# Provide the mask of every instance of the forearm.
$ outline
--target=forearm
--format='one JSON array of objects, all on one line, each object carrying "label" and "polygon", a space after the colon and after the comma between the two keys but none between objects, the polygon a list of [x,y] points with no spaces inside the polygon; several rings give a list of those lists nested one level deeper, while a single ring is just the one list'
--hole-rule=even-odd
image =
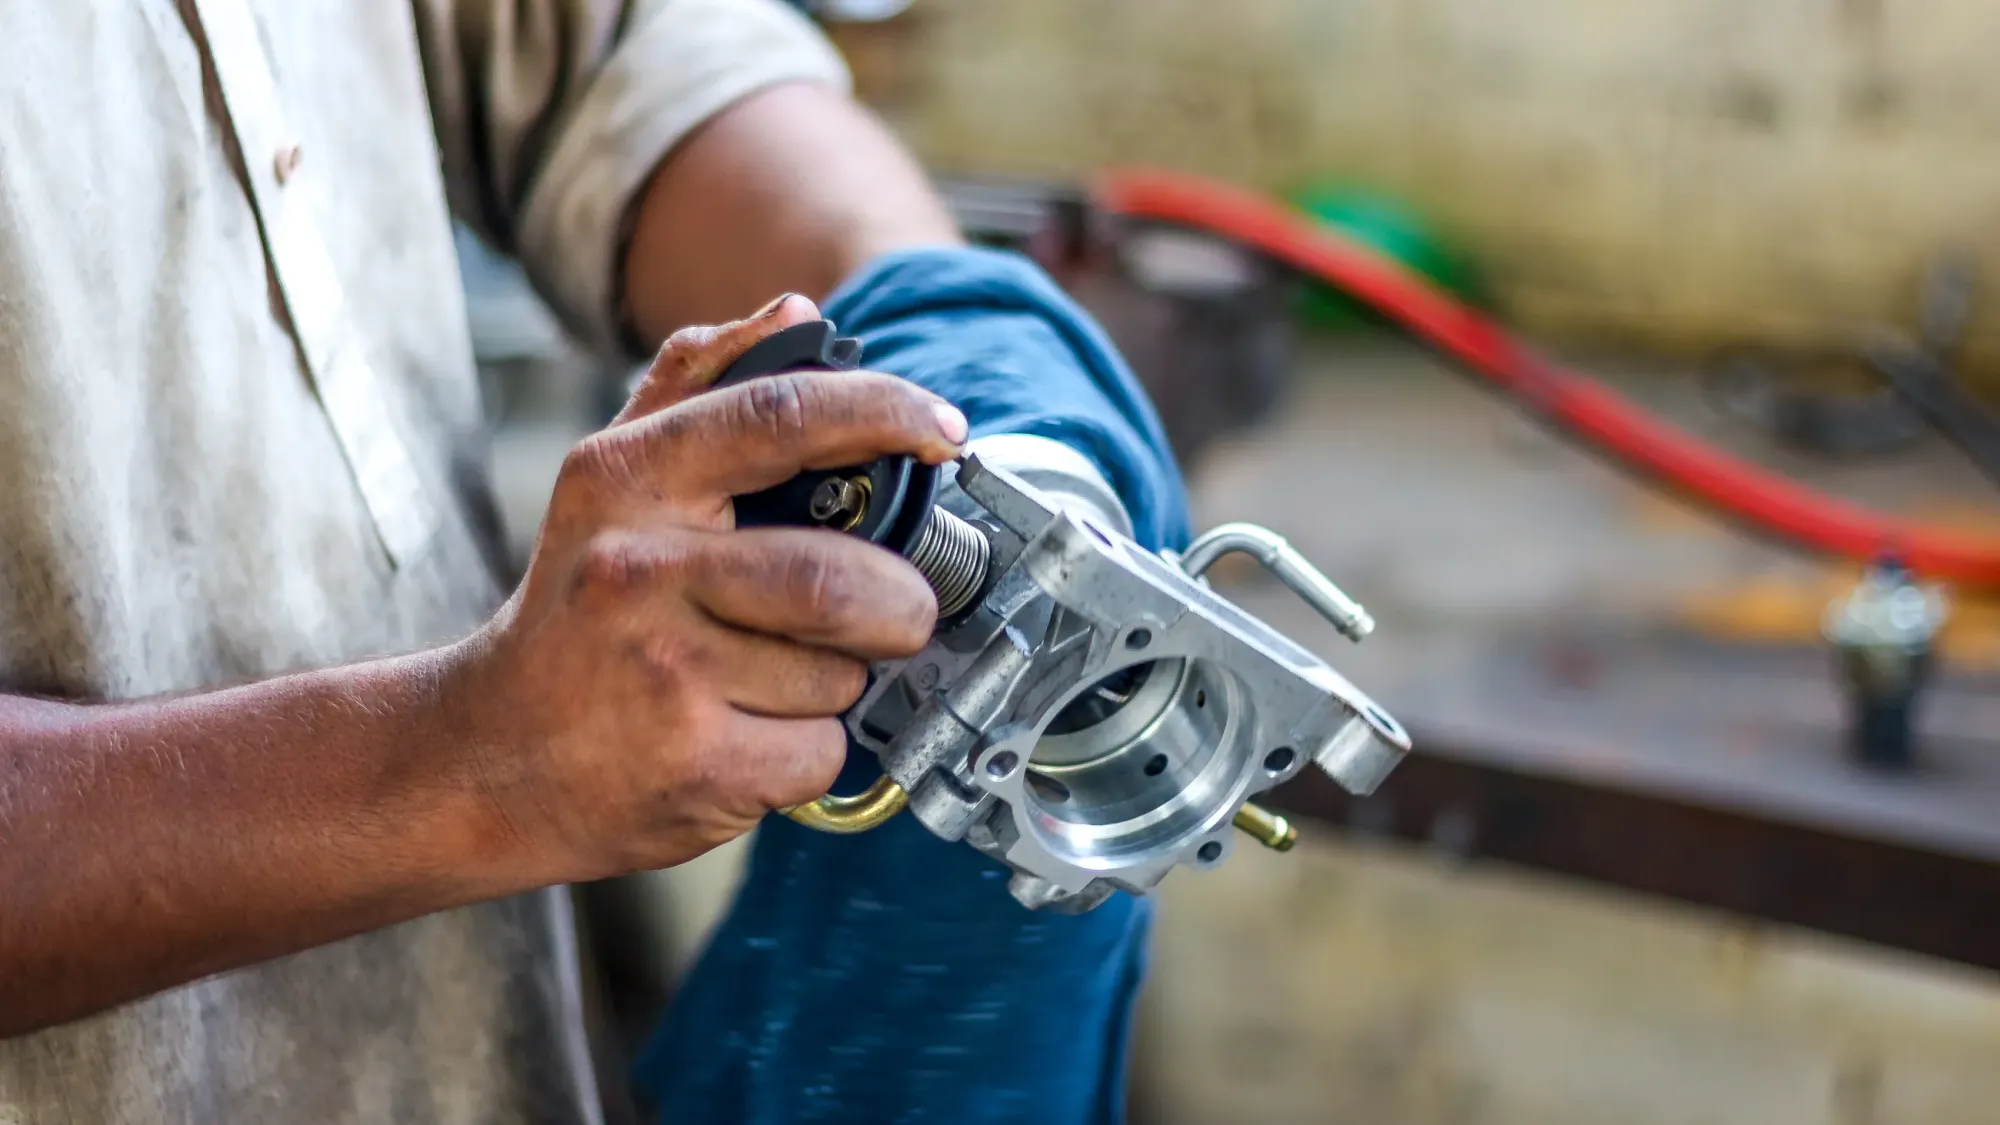
[{"label": "forearm", "polygon": [[485,797],[476,754],[455,751],[466,730],[445,704],[446,655],[432,653],[265,681],[228,690],[125,704],[87,706],[0,696],[0,1038],[70,1019],[155,991],[437,910],[560,880],[560,873],[539,872]]},{"label": "forearm", "polygon": [[631,327],[649,346],[685,324],[715,322],[737,316],[788,290],[820,300],[863,264],[890,250],[961,242],[955,222],[912,158],[874,117],[843,94],[818,85],[795,84],[764,90],[721,113],[680,144],[661,164],[638,201],[623,268]]}]

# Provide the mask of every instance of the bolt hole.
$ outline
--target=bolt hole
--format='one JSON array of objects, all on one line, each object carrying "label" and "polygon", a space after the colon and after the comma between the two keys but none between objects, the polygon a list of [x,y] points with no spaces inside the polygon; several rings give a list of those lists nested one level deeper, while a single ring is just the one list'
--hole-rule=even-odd
[{"label": "bolt hole", "polygon": [[1028,787],[1036,797],[1047,803],[1060,804],[1068,802],[1072,795],[1066,785],[1059,781],[1031,771],[1026,779]]},{"label": "bolt hole", "polygon": [[1196,696],[1196,707],[1201,708],[1205,707],[1206,699],[1206,694],[1204,690],[1198,690]]},{"label": "bolt hole", "polygon": [[1296,753],[1291,747],[1279,747],[1269,752],[1264,759],[1264,767],[1269,773],[1280,774],[1290,769],[1296,760]]},{"label": "bolt hole", "polygon": [[989,776],[997,780],[1005,778],[1015,770],[1019,762],[1018,754],[1011,751],[1002,751],[988,760],[986,770]]},{"label": "bolt hole", "polygon": [[1146,648],[1153,639],[1150,630],[1143,628],[1133,629],[1127,636],[1125,643],[1127,648],[1133,650],[1140,650]]},{"label": "bolt hole", "polygon": [[1223,847],[1220,842],[1211,840],[1201,845],[1197,853],[1199,858],[1202,862],[1209,863],[1215,862],[1221,855]]},{"label": "bolt hole", "polygon": [[1157,776],[1165,771],[1169,763],[1167,756],[1163,754],[1156,754],[1144,764],[1143,771],[1147,776]]}]

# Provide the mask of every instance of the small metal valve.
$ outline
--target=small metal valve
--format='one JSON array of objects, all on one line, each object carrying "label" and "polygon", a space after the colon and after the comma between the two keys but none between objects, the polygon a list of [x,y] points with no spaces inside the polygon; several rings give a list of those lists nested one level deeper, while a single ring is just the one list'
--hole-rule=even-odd
[{"label": "small metal valve", "polygon": [[1918,584],[1907,567],[1896,557],[1884,557],[1870,567],[1854,590],[1830,607],[1823,631],[1834,646],[1849,694],[1851,752],[1858,763],[1881,770],[1908,770],[1916,763],[1915,710],[1933,672],[1935,641],[1946,619],[1946,604],[1940,590]]}]

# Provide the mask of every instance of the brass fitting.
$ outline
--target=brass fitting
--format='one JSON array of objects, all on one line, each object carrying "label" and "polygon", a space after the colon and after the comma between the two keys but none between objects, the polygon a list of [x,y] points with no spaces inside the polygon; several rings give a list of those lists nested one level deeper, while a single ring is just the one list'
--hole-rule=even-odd
[{"label": "brass fitting", "polygon": [[902,811],[908,804],[908,793],[889,776],[883,775],[862,793],[847,798],[829,794],[812,803],[779,810],[788,818],[815,830],[835,834],[856,834],[876,828]]},{"label": "brass fitting", "polygon": [[1285,852],[1291,850],[1297,839],[1297,832],[1287,818],[1254,804],[1246,803],[1235,814],[1232,821],[1234,827],[1250,835],[1266,847],[1277,852]]},{"label": "brass fitting", "polygon": [[809,500],[808,514],[814,521],[838,531],[851,531],[866,516],[872,494],[872,485],[867,475],[859,475],[849,478],[830,477],[821,482]]}]

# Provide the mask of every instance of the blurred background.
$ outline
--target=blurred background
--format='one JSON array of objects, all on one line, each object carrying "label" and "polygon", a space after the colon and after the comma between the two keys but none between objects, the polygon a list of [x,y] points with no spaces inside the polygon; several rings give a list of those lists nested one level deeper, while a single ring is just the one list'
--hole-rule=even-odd
[{"label": "blurred background", "polygon": [[[1367,801],[1299,781],[1277,796],[1304,836],[1286,856],[1244,848],[1218,872],[1165,883],[1132,1090],[1134,1121],[1890,1125],[2000,1122],[2000,599],[2000,430],[1984,398],[1999,387],[2000,154],[2000,7],[1977,0],[1512,0],[833,0],[810,6],[849,57],[859,87],[936,173],[973,238],[1033,254],[1107,323],[1154,394],[1189,473],[1198,527],[1240,517],[1278,529],[1376,614],[1380,631],[1354,648],[1252,569],[1215,572],[1224,593],[1321,653],[1411,727],[1417,753]],[[466,281],[497,434],[494,461],[517,551],[525,552],[564,450],[616,408],[627,376],[581,356],[503,262],[465,240]],[[609,1023],[638,1026],[664,1001],[730,892],[740,847],[673,872],[594,889]]]}]

